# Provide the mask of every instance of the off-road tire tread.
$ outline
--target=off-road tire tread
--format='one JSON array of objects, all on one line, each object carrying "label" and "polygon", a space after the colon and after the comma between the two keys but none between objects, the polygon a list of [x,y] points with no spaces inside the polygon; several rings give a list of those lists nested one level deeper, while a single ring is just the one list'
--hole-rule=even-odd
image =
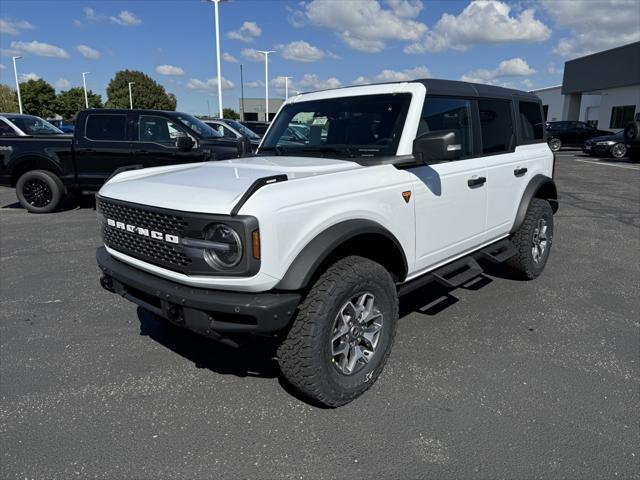
[{"label": "off-road tire tread", "polygon": [[[326,304],[343,285],[348,285],[358,281],[379,277],[384,278],[388,284],[395,292],[395,285],[389,272],[379,264],[363,257],[349,256],[338,261],[329,267],[317,280],[298,308],[298,312],[285,338],[279,346],[277,354],[281,372],[290,385],[301,394],[321,404],[332,407],[344,405],[358,396],[376,381],[386,363],[395,336],[397,321],[393,323],[390,333],[389,346],[385,352],[379,367],[372,371],[372,375],[360,391],[349,394],[334,392],[323,376],[323,370],[313,362],[313,347],[319,343],[314,338],[321,334],[320,324]],[[395,294],[394,314],[397,320],[398,312],[398,298]]]},{"label": "off-road tire tread", "polygon": [[[531,280],[538,276],[540,272],[536,272],[532,269],[533,261],[531,257],[531,244],[530,240],[532,233],[536,226],[536,223],[543,213],[548,212],[552,219],[553,215],[551,206],[548,201],[538,198],[533,198],[529,206],[524,220],[522,224],[512,237],[511,239],[518,253],[506,261],[507,265],[513,269],[522,279]],[[549,248],[551,248],[552,242]]]}]

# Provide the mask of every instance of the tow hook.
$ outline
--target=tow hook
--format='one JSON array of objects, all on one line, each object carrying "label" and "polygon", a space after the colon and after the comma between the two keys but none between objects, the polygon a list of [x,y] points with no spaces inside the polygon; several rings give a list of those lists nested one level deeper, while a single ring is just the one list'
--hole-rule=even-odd
[{"label": "tow hook", "polygon": [[106,275],[103,275],[100,279],[100,283],[103,288],[110,292],[115,293],[115,291],[112,278]]}]

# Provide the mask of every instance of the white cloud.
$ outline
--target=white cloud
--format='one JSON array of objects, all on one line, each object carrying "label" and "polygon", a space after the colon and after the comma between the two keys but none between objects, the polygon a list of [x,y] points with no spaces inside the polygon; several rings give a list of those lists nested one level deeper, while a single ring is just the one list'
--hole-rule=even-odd
[{"label": "white cloud", "polygon": [[294,61],[303,62],[312,62],[320,60],[326,56],[325,52],[305,41],[294,41],[284,45],[278,45],[274,48],[279,51],[283,58]]},{"label": "white cloud", "polygon": [[[217,89],[218,83],[216,78],[210,78],[204,81],[196,78],[191,78],[187,83],[187,87],[190,89],[202,92],[212,92]],[[222,77],[222,89],[225,90],[234,89],[234,83]]]},{"label": "white cloud", "polygon": [[97,50],[90,47],[86,45],[79,45],[75,47],[77,51],[86,58],[96,60],[100,58],[101,57],[101,53]]},{"label": "white cloud", "polygon": [[8,18],[0,18],[0,33],[10,35],[18,35],[24,30],[31,30],[35,28],[32,24],[26,21],[13,21]]},{"label": "white cloud", "polygon": [[133,26],[141,24],[142,20],[133,13],[127,10],[122,10],[124,11],[119,12],[117,16],[113,16],[109,17],[112,23],[115,23],[122,26]]},{"label": "white cloud", "polygon": [[244,86],[247,88],[260,88],[260,87],[264,88],[265,85],[263,81],[261,80],[254,80],[256,81],[246,82]]},{"label": "white cloud", "polygon": [[367,77],[361,76],[352,81],[352,85],[364,85],[372,83],[395,82],[411,81],[412,80],[424,78],[431,78],[432,74],[428,68],[424,66],[420,66],[411,69],[407,69],[400,71],[391,70],[387,69],[383,70],[371,80]]},{"label": "white cloud", "polygon": [[19,81],[21,82],[25,82],[30,80],[34,80],[35,81],[40,79],[41,77],[35,73],[23,73],[19,75]]},{"label": "white cloud", "polygon": [[533,82],[528,78],[521,80],[521,84],[529,91],[533,89]]},{"label": "white cloud", "polygon": [[485,43],[497,43],[523,41],[536,42],[547,40],[551,34],[551,30],[543,23],[535,17],[535,10],[531,8],[524,10],[516,15],[511,16],[511,7],[506,3],[495,0],[476,0],[467,5],[461,13],[457,16],[445,13],[435,25],[432,31],[428,32],[420,42],[413,43],[404,49],[405,53],[411,53],[416,54],[443,51],[449,49],[460,51],[464,51],[478,44]]},{"label": "white cloud", "polygon": [[422,3],[418,1],[387,1],[391,8],[384,8],[378,0],[344,1],[337,2],[328,0],[314,0],[305,5],[304,13],[307,20],[312,24],[334,30],[344,43],[353,49],[370,53],[378,52],[384,49],[386,41],[393,40],[409,41],[416,42],[427,32],[427,26],[408,17],[415,17],[422,8]]},{"label": "white cloud", "polygon": [[166,64],[162,65],[158,65],[155,70],[159,74],[163,75],[176,76],[180,76],[185,74],[184,70],[180,67],[175,66]]},{"label": "white cloud", "polygon": [[62,48],[46,43],[35,41],[29,42],[13,41],[11,44],[11,49],[20,54],[30,54],[40,56],[62,58],[68,58],[69,54]]},{"label": "white cloud", "polygon": [[3,64],[0,64],[0,70],[2,70],[6,68],[7,67]]},{"label": "white cloud", "polygon": [[230,63],[237,63],[238,61],[234,56],[226,52],[224,52],[222,56],[222,60],[223,60]]},{"label": "white cloud", "polygon": [[60,78],[53,84],[56,89],[64,89],[69,87],[70,85],[70,81],[64,78]]},{"label": "white cloud", "polygon": [[521,58],[512,58],[514,59],[505,60],[499,63],[498,67],[494,69],[479,69],[462,75],[461,80],[476,83],[481,83],[500,84],[502,79],[509,77],[513,77],[530,76],[537,72],[528,65],[526,61]]},{"label": "white cloud", "polygon": [[242,49],[241,54],[243,57],[251,61],[255,61],[257,62],[264,61],[264,56],[262,53],[255,49],[251,48],[244,48],[246,49]]},{"label": "white cloud", "polygon": [[558,1],[542,0],[542,4],[556,24],[569,29],[571,36],[561,38],[553,50],[554,53],[566,59],[571,59],[633,42],[640,41],[640,6],[637,0],[602,0],[598,1],[586,0]]},{"label": "white cloud", "polygon": [[554,62],[550,62],[547,66],[547,73],[554,75],[558,75],[563,73],[563,69],[559,69]]},{"label": "white cloud", "polygon": [[237,30],[228,32],[227,36],[229,39],[236,40],[244,42],[250,42],[261,35],[262,31],[260,27],[254,22],[244,22],[242,26]]},{"label": "white cloud", "polygon": [[[305,74],[302,79],[294,84],[295,90],[303,90],[308,91],[323,90],[328,89],[337,88],[341,86],[341,82],[335,77],[331,77],[326,79],[322,79],[316,74]],[[284,86],[284,78],[281,78],[282,83]]]}]

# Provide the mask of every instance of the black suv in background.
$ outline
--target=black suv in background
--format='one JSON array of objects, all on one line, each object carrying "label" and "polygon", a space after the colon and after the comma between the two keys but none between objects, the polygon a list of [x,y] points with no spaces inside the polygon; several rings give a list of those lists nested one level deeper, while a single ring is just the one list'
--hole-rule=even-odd
[{"label": "black suv in background", "polygon": [[174,111],[96,109],[81,111],[77,116],[74,135],[26,136],[7,138],[0,138],[0,185],[16,187],[16,194],[23,207],[34,213],[48,213],[56,208],[67,191],[97,191],[116,170],[170,165],[241,157],[251,153],[251,146],[247,138],[227,139],[209,126],[191,115]]},{"label": "black suv in background", "polygon": [[614,132],[603,130],[599,130],[586,123],[577,121],[558,121],[556,122],[549,122],[546,124],[547,128],[547,141],[549,146],[552,151],[557,152],[564,146],[571,147],[582,147],[586,141],[594,137],[612,135]]}]

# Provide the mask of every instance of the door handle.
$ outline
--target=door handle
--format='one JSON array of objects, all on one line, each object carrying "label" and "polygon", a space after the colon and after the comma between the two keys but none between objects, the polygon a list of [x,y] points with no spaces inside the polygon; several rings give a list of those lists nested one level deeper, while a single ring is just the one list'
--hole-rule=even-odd
[{"label": "door handle", "polygon": [[468,186],[471,187],[479,186],[483,185],[486,181],[486,177],[478,177],[476,178],[472,178],[468,180]]},{"label": "door handle", "polygon": [[136,150],[135,153],[136,154],[142,155],[146,155],[150,153],[149,151],[145,150]]},{"label": "door handle", "polygon": [[525,174],[528,170],[527,168],[516,168],[514,171],[514,175],[517,177],[519,177]]}]

